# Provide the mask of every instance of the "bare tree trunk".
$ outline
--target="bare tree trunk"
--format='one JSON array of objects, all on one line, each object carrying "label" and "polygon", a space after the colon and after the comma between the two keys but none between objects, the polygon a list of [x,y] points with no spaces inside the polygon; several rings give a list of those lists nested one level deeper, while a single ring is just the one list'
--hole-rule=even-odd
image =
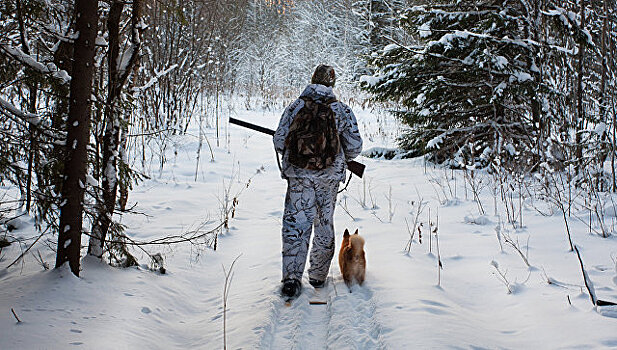
[{"label": "bare tree trunk", "polygon": [[[599,104],[599,118],[601,122],[608,124],[607,115],[608,108],[607,107],[608,103],[607,88],[607,73],[608,67],[607,46],[608,24],[608,16],[609,16],[607,0],[603,0],[603,15],[604,17],[602,26],[600,51],[601,49],[601,74]],[[608,134],[608,129],[602,133],[601,138],[602,142],[601,149],[599,153],[599,158],[600,160],[599,165],[602,167],[607,158],[612,146],[607,144]]]},{"label": "bare tree trunk", "polygon": [[108,19],[109,43],[108,66],[109,73],[108,78],[109,86],[105,109],[105,129],[103,137],[102,154],[102,198],[97,198],[96,211],[96,217],[93,224],[91,237],[89,243],[88,254],[98,257],[102,257],[105,239],[111,225],[117,196],[118,184],[118,158],[120,154],[120,135],[125,123],[116,106],[124,84],[130,74],[132,65],[136,62],[140,46],[139,34],[140,0],[133,0],[132,19],[131,49],[126,54],[130,56],[123,66],[124,59],[120,55],[120,25],[122,12],[124,8],[124,1],[115,0],[111,7]]},{"label": "bare tree trunk", "polygon": [[[35,129],[31,124],[29,127],[29,139],[30,143],[28,159],[28,165],[27,170],[25,191],[26,197],[26,211],[29,212],[31,205],[31,192],[34,157],[36,152],[36,146]],[[29,55],[31,54],[28,42],[26,36],[26,31],[23,16],[21,1],[17,0],[16,3],[16,9],[18,24],[20,32],[20,40],[23,52]],[[37,89],[38,89],[37,84],[33,81],[29,81],[27,84],[29,92],[28,111],[36,115]],[[26,70],[27,73],[30,70]]]},{"label": "bare tree trunk", "polygon": [[[540,154],[544,157],[544,153],[545,128],[541,105],[542,101],[541,88],[543,76],[542,68],[543,64],[542,60],[543,56],[542,48],[534,49],[534,56],[529,58],[528,67],[534,78],[537,88],[531,100],[531,109],[534,126],[537,128],[539,135],[536,146]],[[543,4],[543,0],[535,0],[528,8],[528,22],[531,28],[526,28],[532,38],[536,42],[542,42],[540,38],[543,30],[541,13]],[[537,71],[533,69],[534,65],[537,67]]]},{"label": "bare tree trunk", "polygon": [[601,69],[600,106],[600,116],[602,121],[606,120],[605,119],[605,114],[607,110],[607,103],[608,99],[606,95],[607,95],[607,70],[608,60],[607,53],[608,19],[609,15],[608,6],[608,0],[603,0],[603,21],[601,37],[601,58],[602,62]]},{"label": "bare tree trunk", "polygon": [[[617,135],[617,112],[615,108],[615,88],[612,84],[608,86],[611,92],[609,93],[612,112],[612,129],[611,152],[612,186],[612,191],[617,192],[617,180],[615,159],[617,150],[616,151]],[[615,71],[616,70],[614,57],[616,53],[614,42],[615,38],[613,33],[605,39],[607,39],[606,46],[608,53],[608,57],[612,58],[606,62],[608,63],[611,74],[611,81],[614,81]],[[612,21],[610,27],[606,34],[615,32],[615,21]],[[604,6],[607,7],[608,0],[604,0]],[[608,16],[608,8],[606,8],[605,14]]]},{"label": "bare tree trunk", "polygon": [[95,45],[98,23],[98,5],[97,1],[81,0],[75,0],[74,14],[78,36],[75,41],[70,89],[69,112],[67,124],[66,159],[61,196],[61,205],[56,264],[56,268],[61,266],[68,261],[72,272],[78,277],[80,270],[80,254],[83,213],[83,202],[87,164],[87,146],[89,142],[90,130],[91,94],[94,63]]},{"label": "bare tree trunk", "polygon": [[[586,39],[581,33],[580,43],[578,49],[577,66],[576,71],[577,75],[576,88],[576,120],[574,124],[576,133],[575,140],[575,155],[577,164],[582,164],[583,151],[582,138],[582,133],[585,118],[584,114],[583,97],[583,72],[585,55]],[[582,31],[585,27],[586,16],[585,15],[585,0],[580,0],[580,17],[581,15],[580,30]],[[578,174],[580,169],[576,169]]]},{"label": "bare tree trunk", "polygon": [[[29,152],[27,173],[26,194],[26,212],[30,212],[31,205],[32,201],[32,181],[34,164],[34,160],[36,156],[37,152],[36,128],[29,124],[30,147]],[[28,107],[30,113],[36,114],[37,92],[37,85],[33,83],[29,85],[29,109]]]}]

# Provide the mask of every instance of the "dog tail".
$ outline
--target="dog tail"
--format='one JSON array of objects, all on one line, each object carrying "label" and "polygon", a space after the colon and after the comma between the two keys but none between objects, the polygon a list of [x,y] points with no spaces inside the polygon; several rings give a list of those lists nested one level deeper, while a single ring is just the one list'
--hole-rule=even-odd
[{"label": "dog tail", "polygon": [[362,250],[365,243],[365,239],[357,234],[353,234],[355,235],[351,235],[350,240],[350,245],[354,251],[357,251]]}]

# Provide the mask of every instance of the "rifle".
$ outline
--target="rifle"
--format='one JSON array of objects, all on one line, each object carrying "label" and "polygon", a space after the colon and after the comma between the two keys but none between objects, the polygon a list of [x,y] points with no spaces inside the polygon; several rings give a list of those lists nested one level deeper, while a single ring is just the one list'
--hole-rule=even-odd
[{"label": "rifle", "polygon": [[[229,119],[230,123],[257,131],[269,135],[274,136],[275,132],[274,130],[270,129],[231,117]],[[353,160],[347,162],[347,167],[350,172],[359,177],[362,178],[364,171],[366,166],[363,164]]]}]

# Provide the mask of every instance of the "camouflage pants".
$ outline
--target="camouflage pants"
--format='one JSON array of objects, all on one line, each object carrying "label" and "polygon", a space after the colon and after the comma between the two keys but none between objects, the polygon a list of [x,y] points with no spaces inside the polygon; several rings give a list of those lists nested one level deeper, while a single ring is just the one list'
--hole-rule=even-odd
[{"label": "camouflage pants", "polygon": [[304,271],[313,225],[315,230],[310,255],[310,267],[308,271],[310,278],[322,281],[326,279],[335,250],[335,240],[333,219],[339,180],[325,180],[305,178],[289,178],[285,202],[285,211],[283,216],[282,239],[282,267],[283,279],[292,278],[301,279]]}]

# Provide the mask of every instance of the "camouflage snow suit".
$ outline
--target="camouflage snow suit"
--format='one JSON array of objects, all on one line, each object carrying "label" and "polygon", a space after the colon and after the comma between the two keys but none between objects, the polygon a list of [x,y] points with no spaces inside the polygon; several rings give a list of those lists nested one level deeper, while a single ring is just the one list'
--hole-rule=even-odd
[{"label": "camouflage snow suit", "polygon": [[[332,166],[322,170],[308,170],[296,167],[288,162],[288,156],[285,150],[285,140],[294,117],[305,104],[300,97],[284,111],[273,139],[276,151],[282,155],[282,177],[288,181],[282,231],[282,270],[283,280],[290,279],[301,280],[307,256],[311,234],[314,226],[315,232],[310,257],[309,278],[319,281],[325,281],[335,249],[335,238],[333,218],[339,183],[345,180],[346,162],[358,156],[362,148],[362,141],[355,116],[348,105],[338,101],[331,104],[335,116],[340,139],[341,149]],[[300,96],[322,101],[328,101],[336,98],[331,87],[318,84],[309,84]]]}]

